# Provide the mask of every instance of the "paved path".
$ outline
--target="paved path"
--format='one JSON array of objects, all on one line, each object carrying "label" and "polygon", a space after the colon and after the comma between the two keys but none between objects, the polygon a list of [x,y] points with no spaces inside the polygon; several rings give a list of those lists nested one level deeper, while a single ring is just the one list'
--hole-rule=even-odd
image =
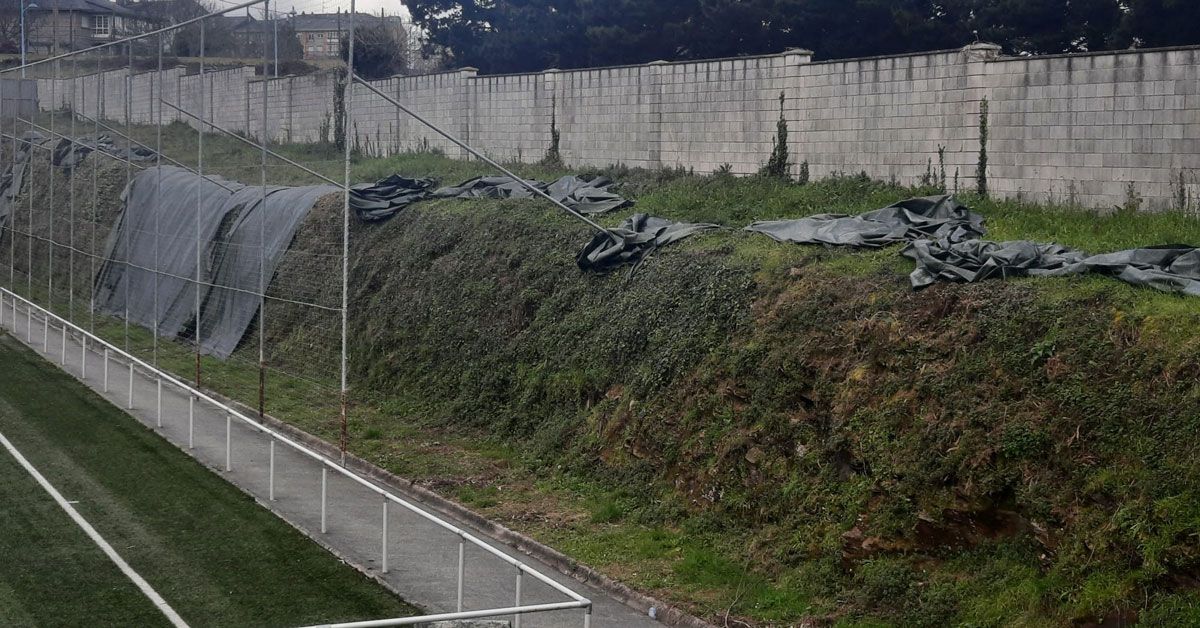
[{"label": "paved path", "polygon": [[[85,379],[81,379],[82,345],[79,338],[66,334],[66,371],[247,493],[273,512],[372,577],[382,578],[402,598],[432,612],[454,612],[457,601],[458,536],[393,503],[388,507],[389,573],[380,573],[384,505],[383,498],[337,473],[328,472],[326,533],[321,533],[321,464],[279,443],[275,447],[275,501],[268,500],[270,440],[265,434],[235,419],[231,425],[231,471],[225,471],[226,419],[224,413],[200,403],[194,404],[193,448],[188,449],[188,395],[170,386],[162,386],[162,427],[158,427],[157,382],[136,369],[133,378],[133,409],[128,409],[130,372],[127,365],[110,359],[108,369],[108,392],[104,392],[104,356],[89,346]],[[517,569],[469,543],[465,547],[464,610],[513,607],[516,593]],[[590,586],[561,575],[551,567],[477,533],[466,522],[448,521],[470,532],[593,601],[592,627],[662,627],[659,623]],[[35,310],[30,335],[23,303],[17,314],[14,331],[12,301],[5,298],[3,327],[55,365],[61,365],[64,343],[60,328],[52,323],[43,352],[44,324]],[[522,616],[521,627],[584,626],[583,610],[574,609]],[[569,598],[527,575],[521,582],[522,604],[565,602]]]}]

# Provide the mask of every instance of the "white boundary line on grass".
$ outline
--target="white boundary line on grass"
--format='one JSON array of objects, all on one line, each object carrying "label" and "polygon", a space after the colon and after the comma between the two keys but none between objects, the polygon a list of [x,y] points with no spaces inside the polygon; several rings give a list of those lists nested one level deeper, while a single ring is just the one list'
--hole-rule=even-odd
[{"label": "white boundary line on grass", "polygon": [[0,441],[13,457],[42,487],[75,522],[104,552],[117,566],[167,618],[177,628],[188,628],[187,624],[180,616],[115,550],[70,504],[12,444],[1,432]]}]

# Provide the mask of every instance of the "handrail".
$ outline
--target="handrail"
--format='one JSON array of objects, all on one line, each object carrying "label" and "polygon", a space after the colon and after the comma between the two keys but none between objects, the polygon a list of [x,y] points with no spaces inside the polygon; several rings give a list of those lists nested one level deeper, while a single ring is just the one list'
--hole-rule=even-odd
[{"label": "handrail", "polygon": [[[591,608],[591,601],[522,562],[511,557],[467,531],[424,510],[412,503],[376,485],[343,466],[336,461],[290,438],[284,434],[249,418],[233,407],[196,388],[173,375],[152,365],[7,288],[0,287],[0,292],[26,304],[27,308],[35,308],[64,326],[117,354],[124,357],[132,366],[153,374],[178,388],[223,411],[228,415],[307,456],[376,494],[400,506],[487,552],[504,562],[520,570],[573,600],[561,608]],[[499,614],[512,614],[514,609],[502,609],[507,611]],[[403,623],[369,625],[409,625]],[[414,618],[425,622],[428,618]],[[543,610],[562,610],[556,608]]]},{"label": "handrail", "polygon": [[413,617],[348,622],[314,625],[305,628],[377,628],[421,624],[442,621],[449,621],[508,615],[516,613],[524,614],[581,608],[574,603],[564,602],[513,607],[435,614]]}]

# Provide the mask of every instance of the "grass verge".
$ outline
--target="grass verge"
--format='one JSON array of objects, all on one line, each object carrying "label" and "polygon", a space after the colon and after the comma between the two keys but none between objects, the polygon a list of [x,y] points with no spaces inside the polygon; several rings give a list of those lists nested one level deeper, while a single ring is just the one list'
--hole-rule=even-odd
[{"label": "grass verge", "polygon": [[[6,366],[0,382],[0,429],[67,499],[78,500],[76,508],[187,621],[195,626],[298,625],[414,614],[416,610],[340,561],[217,476],[5,335],[0,340],[0,359]],[[160,625],[164,619],[5,453],[0,461],[2,508],[4,561],[0,562],[0,623],[7,625]]]}]

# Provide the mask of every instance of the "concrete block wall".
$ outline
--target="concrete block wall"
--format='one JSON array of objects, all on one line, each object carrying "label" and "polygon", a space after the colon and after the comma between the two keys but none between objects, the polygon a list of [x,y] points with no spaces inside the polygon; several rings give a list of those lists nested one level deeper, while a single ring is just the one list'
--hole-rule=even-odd
[{"label": "concrete block wall", "polygon": [[468,122],[472,144],[483,148],[488,157],[503,161],[535,161],[546,156],[551,146],[552,105],[557,102],[556,79],[559,73],[552,70],[543,73],[489,76],[478,77],[470,83],[468,109],[471,113]]},{"label": "concrete block wall", "polygon": [[[995,195],[1100,207],[1126,204],[1132,195],[1143,209],[1171,208],[1178,193],[1180,175],[1193,199],[1200,199],[1200,47],[1041,57],[1002,57],[995,45],[976,44],[960,49],[897,56],[812,63],[812,53],[800,49],[766,56],[479,77],[474,69],[377,81],[372,85],[495,159],[530,162],[542,160],[551,144],[551,125],[558,129],[563,161],[578,166],[683,167],[709,173],[727,163],[735,174],[755,173],[767,160],[776,132],[782,94],[794,175],[805,160],[813,177],[859,173],[912,185],[939,168],[938,151],[942,148],[948,186],[957,171],[960,189],[973,189],[979,153],[980,102],[989,101],[989,185]],[[206,110],[216,123],[231,131],[262,134],[262,85],[249,67],[194,76],[172,68],[164,93],[190,112],[199,110],[200,80],[205,81]],[[333,126],[335,79],[331,73],[268,80],[267,135],[271,141],[316,142]],[[462,158],[466,153],[364,87],[355,86],[353,132],[357,147],[374,155],[433,149]],[[123,122],[127,75],[121,70],[77,78],[77,106]],[[137,122],[151,122],[155,116],[152,73],[133,76],[132,114]],[[64,107],[69,79],[38,79],[41,108]],[[167,109],[164,119],[181,119]]]},{"label": "concrete block wall", "polygon": [[785,103],[793,160],[809,162],[811,177],[820,178],[840,173],[855,174],[863,171],[876,178],[916,184],[930,168],[939,169],[938,148],[944,147],[948,183],[951,187],[955,169],[960,170],[960,179],[968,180],[974,169],[978,151],[977,130],[978,88],[972,86],[968,73],[981,59],[969,60],[967,51],[956,50],[926,54],[830,62],[801,65],[789,93],[796,96]]},{"label": "concrete block wall", "polygon": [[784,114],[793,129],[797,95],[792,86],[800,65],[811,60],[811,52],[797,50],[781,55],[691,63],[659,64],[654,67],[658,100],[647,114],[647,135],[659,134],[658,158],[665,166],[694,168],[697,172],[709,173],[728,164],[736,174],[751,174],[760,170],[771,153],[780,114]]},{"label": "concrete block wall", "polygon": [[1200,198],[1200,184],[1195,176],[1200,172],[1200,49],[1191,48],[1115,54],[1078,55],[1020,59],[1002,58],[986,65],[990,104],[989,176],[992,189],[1000,195],[1080,204],[1089,207],[1123,206],[1130,195],[1142,198],[1144,208],[1159,209],[1171,207],[1181,172],[1193,198]]}]

